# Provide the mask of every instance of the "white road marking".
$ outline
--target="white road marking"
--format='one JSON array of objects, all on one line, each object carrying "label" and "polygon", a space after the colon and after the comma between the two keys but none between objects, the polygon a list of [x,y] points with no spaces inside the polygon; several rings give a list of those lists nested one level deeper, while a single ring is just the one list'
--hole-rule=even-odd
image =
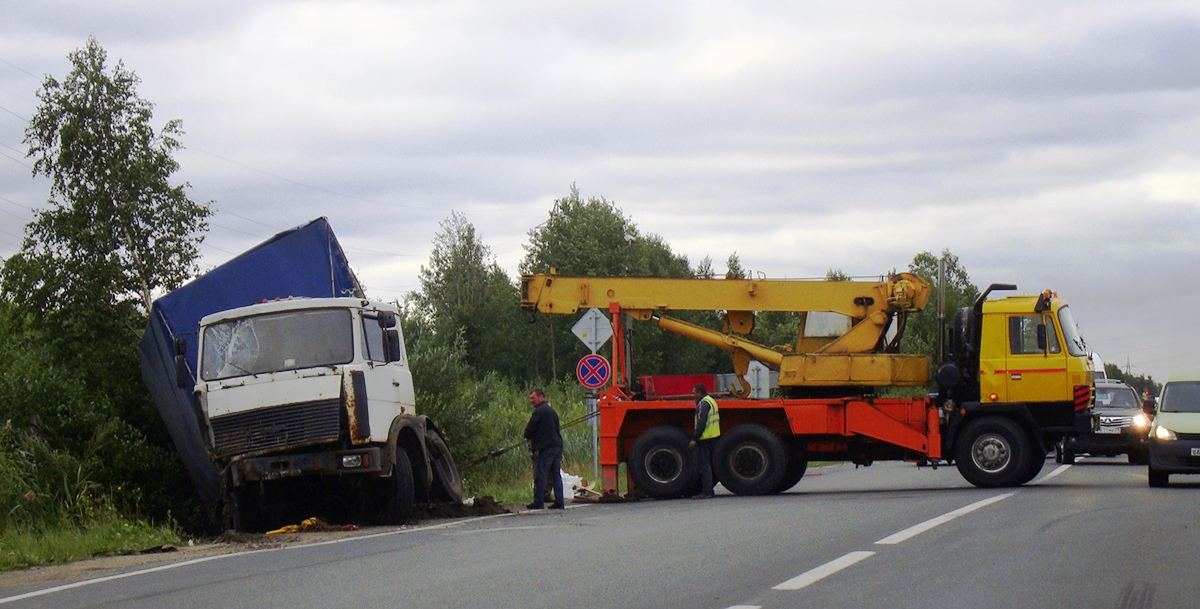
[{"label": "white road marking", "polygon": [[849,553],[824,565],[813,569],[773,587],[772,590],[787,591],[793,591],[802,589],[822,579],[849,567],[875,554],[871,551],[859,551]]},{"label": "white road marking", "polygon": [[762,609],[762,606],[752,605],[735,605],[727,608],[728,609]]},{"label": "white road marking", "polygon": [[463,524],[516,515],[514,514],[500,514],[466,519],[423,527],[409,528],[344,538],[321,542],[308,543],[280,548],[274,548],[209,556],[125,573],[85,580],[30,592],[14,596],[0,598],[0,605],[100,583],[133,577],[216,560],[251,554],[284,550],[294,550],[402,534],[448,528]]},{"label": "white road marking", "polygon": [[1071,467],[1070,463],[1061,465],[1051,472],[1043,477],[1037,480],[1034,484],[1039,484],[1046,481],[1051,479],[1060,474],[1064,472]]},{"label": "white road marking", "polygon": [[1014,493],[1007,493],[976,502],[959,509],[949,512],[908,528],[875,542],[876,545],[895,545],[961,516],[1013,496]]},{"label": "white road marking", "polygon": [[[94,584],[162,571],[184,566],[206,562],[228,557],[233,555],[215,555],[161,566],[132,572],[76,582],[5,598],[0,598],[0,604],[4,604],[17,601]],[[258,550],[247,552],[237,553],[241,555],[270,551],[272,550]]]}]

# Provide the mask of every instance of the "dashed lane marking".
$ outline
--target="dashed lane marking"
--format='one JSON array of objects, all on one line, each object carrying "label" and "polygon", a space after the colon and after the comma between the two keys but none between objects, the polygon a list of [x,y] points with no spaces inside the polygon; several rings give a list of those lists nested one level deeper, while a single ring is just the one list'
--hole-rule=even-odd
[{"label": "dashed lane marking", "polygon": [[951,521],[958,517],[1011,497],[1015,493],[1007,493],[976,502],[913,526],[877,541],[875,545],[895,545],[936,527]]},{"label": "dashed lane marking", "polygon": [[773,587],[772,590],[785,591],[793,591],[802,589],[822,579],[849,567],[875,554],[871,551],[859,551],[849,553],[841,557],[786,581]]}]

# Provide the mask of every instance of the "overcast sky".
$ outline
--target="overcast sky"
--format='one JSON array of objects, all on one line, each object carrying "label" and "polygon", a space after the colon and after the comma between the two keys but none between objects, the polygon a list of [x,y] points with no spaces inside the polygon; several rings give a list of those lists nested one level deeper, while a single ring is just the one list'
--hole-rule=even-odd
[{"label": "overcast sky", "polygon": [[709,255],[719,271],[734,250],[746,268],[773,277],[817,277],[834,268],[855,276],[904,269],[918,251],[953,251],[981,289],[991,282],[1015,282],[1026,294],[1052,288],[1070,302],[1085,339],[1107,361],[1163,381],[1172,368],[1200,363],[1200,2],[890,1],[801,2],[321,1],[196,0],[192,2],[58,0],[8,1],[0,21],[0,257],[16,251],[32,209],[46,205],[48,182],[32,177],[22,133],[45,75],[66,76],[69,54],[91,36],[141,78],[140,96],[156,104],[154,126],[181,118],[186,134],[177,178],[217,210],[201,253],[207,269],[284,229],[327,215],[371,295],[392,300],[415,288],[441,221],[460,210],[514,278],[529,232],[576,183],[583,196],[610,199],[646,233],[658,234],[694,264]]}]

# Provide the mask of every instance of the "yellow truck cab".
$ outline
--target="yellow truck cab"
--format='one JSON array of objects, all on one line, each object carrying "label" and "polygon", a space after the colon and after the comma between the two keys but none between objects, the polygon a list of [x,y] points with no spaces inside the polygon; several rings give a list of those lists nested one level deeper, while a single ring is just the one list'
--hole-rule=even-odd
[{"label": "yellow truck cab", "polygon": [[947,357],[937,371],[939,403],[947,430],[943,437],[944,453],[952,455],[963,476],[977,486],[1011,486],[1029,481],[1040,471],[1046,454],[1064,437],[1085,433],[1093,427],[1094,369],[1066,302],[1048,290],[1036,296],[1014,296],[993,300],[986,300],[991,291],[1017,289],[1011,284],[994,284],[988,287],[973,305],[956,311]]},{"label": "yellow truck cab", "polygon": [[1022,402],[1027,403],[1074,402],[1075,387],[1090,386],[1094,381],[1094,374],[1088,354],[1066,303],[1048,292],[1038,296],[1013,296],[983,303],[983,316],[979,374],[981,400],[995,402]]}]

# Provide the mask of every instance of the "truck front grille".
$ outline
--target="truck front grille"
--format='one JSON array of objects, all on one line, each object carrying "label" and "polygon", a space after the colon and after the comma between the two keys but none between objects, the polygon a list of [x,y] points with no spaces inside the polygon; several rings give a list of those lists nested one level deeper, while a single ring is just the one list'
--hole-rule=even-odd
[{"label": "truck front grille", "polygon": [[222,457],[267,451],[285,447],[304,445],[337,440],[339,436],[339,416],[340,400],[335,399],[259,409],[213,418],[211,422],[216,453]]}]

